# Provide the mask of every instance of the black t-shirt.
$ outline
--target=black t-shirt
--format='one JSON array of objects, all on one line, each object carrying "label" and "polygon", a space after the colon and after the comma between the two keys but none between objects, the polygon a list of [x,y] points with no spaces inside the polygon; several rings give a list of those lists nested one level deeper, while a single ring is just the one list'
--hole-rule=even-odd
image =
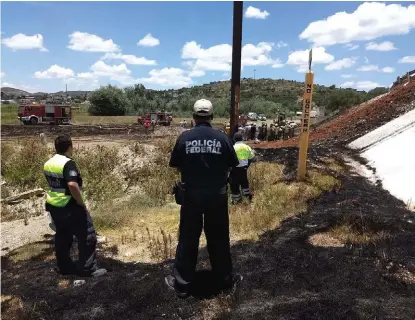
[{"label": "black t-shirt", "polygon": [[186,131],[179,136],[171,155],[170,166],[180,169],[182,180],[188,188],[197,189],[210,189],[214,190],[222,188],[227,185],[228,169],[237,166],[239,163],[236,153],[228,136],[218,130],[213,129],[209,123],[197,124],[193,129]]},{"label": "black t-shirt", "polygon": [[80,187],[82,187],[82,178],[80,173],[76,165],[75,161],[71,160],[65,164],[63,171],[64,181],[65,179],[66,184],[69,182],[77,182]]}]

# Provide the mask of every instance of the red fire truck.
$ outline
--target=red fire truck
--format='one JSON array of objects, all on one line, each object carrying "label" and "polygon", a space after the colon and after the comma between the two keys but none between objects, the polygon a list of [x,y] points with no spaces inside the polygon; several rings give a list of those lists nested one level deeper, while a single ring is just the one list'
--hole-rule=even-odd
[{"label": "red fire truck", "polygon": [[71,123],[72,117],[72,111],[70,105],[40,104],[28,104],[24,105],[19,105],[18,118],[25,125],[29,124],[36,125],[34,124],[45,123],[64,124]]},{"label": "red fire truck", "polygon": [[152,112],[145,114],[145,116],[144,117],[140,116],[137,118],[137,123],[141,125],[145,123],[145,121],[149,121],[154,123],[157,125],[170,126],[170,125],[173,120],[172,114],[167,112]]}]

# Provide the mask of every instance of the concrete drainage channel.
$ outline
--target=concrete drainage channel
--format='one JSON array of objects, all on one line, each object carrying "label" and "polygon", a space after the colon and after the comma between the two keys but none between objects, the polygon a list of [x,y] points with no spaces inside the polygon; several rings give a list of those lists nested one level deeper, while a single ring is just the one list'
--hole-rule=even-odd
[{"label": "concrete drainage channel", "polygon": [[343,159],[345,163],[351,167],[351,171],[352,175],[358,175],[364,177],[373,185],[378,185],[382,183],[382,181],[376,174],[372,168],[369,168],[365,165],[361,163],[349,156],[345,155],[342,155]]},{"label": "concrete drainage channel", "polygon": [[[360,156],[368,164],[364,165],[354,163],[352,158],[345,161],[350,161],[352,167],[356,167],[356,172],[370,179],[376,179],[381,181],[383,188],[405,203],[408,209],[415,210],[415,189],[414,185],[415,177],[415,150],[413,143],[415,140],[415,111],[414,109],[357,139],[347,146]],[[375,177],[371,177],[366,167],[371,166],[376,172]]]}]

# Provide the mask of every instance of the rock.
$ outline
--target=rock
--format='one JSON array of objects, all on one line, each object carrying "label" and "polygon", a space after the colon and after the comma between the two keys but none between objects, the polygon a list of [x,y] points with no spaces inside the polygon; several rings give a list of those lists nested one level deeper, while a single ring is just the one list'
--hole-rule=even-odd
[{"label": "rock", "polygon": [[75,280],[73,284],[74,284],[75,288],[77,286],[80,286],[86,283],[86,281],[84,280]]},{"label": "rock", "polygon": [[97,236],[97,242],[100,243],[106,243],[107,241],[107,237],[105,236]]}]

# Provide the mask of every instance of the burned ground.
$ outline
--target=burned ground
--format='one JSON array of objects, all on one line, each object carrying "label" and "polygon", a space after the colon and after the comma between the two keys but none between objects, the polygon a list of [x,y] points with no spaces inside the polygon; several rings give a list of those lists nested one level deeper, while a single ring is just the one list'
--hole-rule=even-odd
[{"label": "burned ground", "polygon": [[[126,263],[101,256],[102,265],[113,269],[106,278],[88,279],[86,284],[76,287],[72,286],[73,277],[59,277],[51,271],[54,265],[52,243],[50,239],[18,248],[2,259],[2,319],[415,319],[415,217],[401,201],[397,200],[379,186],[370,183],[364,178],[349,175],[346,171],[337,175],[341,182],[340,186],[309,203],[307,211],[300,215],[286,219],[278,228],[264,233],[258,241],[240,241],[231,245],[235,268],[244,275],[244,281],[237,292],[210,295],[216,292],[207,272],[199,272],[202,290],[185,300],[177,299],[174,294],[167,290],[162,278],[171,270],[171,261],[158,264]],[[297,162],[294,149],[265,151],[261,153],[262,160],[282,162],[288,165],[287,180],[293,174],[289,168]],[[328,153],[332,155],[333,151],[320,148],[310,148],[310,166],[320,167]],[[204,269],[209,265],[207,253],[204,247],[200,253],[199,268]],[[341,231],[344,226],[348,227],[349,241],[332,241],[333,237],[341,239]],[[32,258],[24,259],[28,255]]]}]

